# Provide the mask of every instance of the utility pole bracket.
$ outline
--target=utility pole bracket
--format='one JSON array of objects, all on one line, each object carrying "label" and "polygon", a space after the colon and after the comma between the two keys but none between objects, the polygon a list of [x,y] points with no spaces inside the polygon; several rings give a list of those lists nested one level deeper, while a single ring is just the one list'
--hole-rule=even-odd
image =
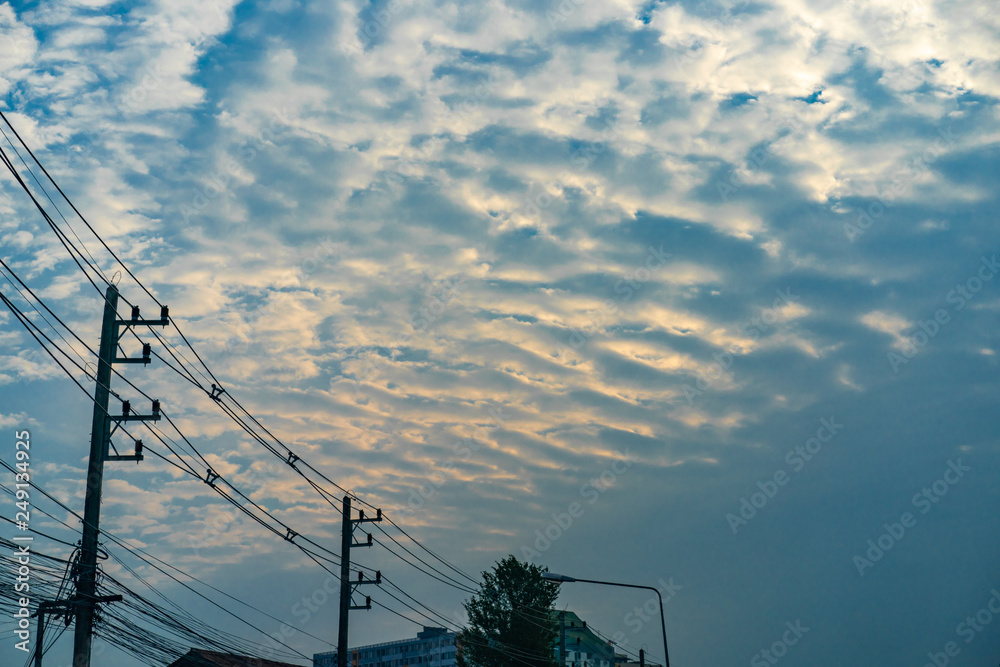
[{"label": "utility pole bracket", "polygon": [[353,586],[356,587],[360,585],[368,585],[372,584],[379,585],[382,583],[381,571],[376,571],[376,579],[364,579],[364,572],[360,571],[358,572],[359,577],[357,581],[353,582]]},{"label": "utility pole bracket", "polygon": [[139,462],[144,460],[144,456],[140,453],[129,455],[108,455],[104,458],[106,462],[117,462],[132,461]]},{"label": "utility pole bracket", "polygon": [[136,325],[149,326],[167,326],[169,323],[169,306],[161,306],[161,315],[159,320],[143,319],[140,316],[140,308],[137,306],[132,306],[131,317],[129,320],[124,320],[116,319],[115,325],[120,326],[132,326]]},{"label": "utility pole bracket", "polygon": [[376,509],[376,517],[370,518],[366,518],[363,509],[359,511],[359,518],[350,520],[353,525],[371,522],[382,522],[382,509]]},{"label": "utility pole bracket", "polygon": [[371,605],[371,600],[370,596],[366,596],[366,605],[362,606],[349,606],[349,610],[353,611],[358,610],[371,610],[372,606]]},{"label": "utility pole bracket", "polygon": [[367,542],[356,542],[352,543],[352,547],[373,547],[373,536],[371,533],[367,533]]}]

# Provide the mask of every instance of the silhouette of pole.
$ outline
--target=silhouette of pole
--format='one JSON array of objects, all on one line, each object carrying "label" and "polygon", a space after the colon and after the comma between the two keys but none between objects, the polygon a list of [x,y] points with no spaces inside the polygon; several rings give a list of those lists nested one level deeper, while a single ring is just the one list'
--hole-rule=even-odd
[{"label": "silhouette of pole", "polygon": [[348,667],[348,622],[352,589],[350,579],[350,551],[352,544],[351,497],[346,495],[343,499],[343,517],[340,582],[340,607],[338,641],[338,667]]},{"label": "silhouette of pole", "polygon": [[79,574],[76,587],[78,602],[74,632],[74,667],[90,667],[95,602],[100,511],[108,426],[107,420],[111,378],[111,365],[115,355],[118,338],[117,317],[118,289],[110,284],[106,292],[95,391],[89,464],[85,490],[85,506],[79,565]]},{"label": "silhouette of pole", "polygon": [[38,620],[37,624],[36,639],[34,662],[34,667],[42,667],[42,659],[44,640],[44,618],[45,612],[44,601],[38,606],[37,616]]}]

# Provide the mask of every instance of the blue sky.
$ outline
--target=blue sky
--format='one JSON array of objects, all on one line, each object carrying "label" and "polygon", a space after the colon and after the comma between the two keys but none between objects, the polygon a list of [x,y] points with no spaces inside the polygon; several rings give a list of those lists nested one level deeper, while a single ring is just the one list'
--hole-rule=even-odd
[{"label": "blue sky", "polygon": [[[999,617],[970,634],[965,619],[987,608],[998,579],[997,317],[1000,301],[997,175],[1000,171],[998,21],[987,2],[638,2],[630,0],[443,2],[114,2],[82,1],[0,4],[0,98],[5,112],[96,228],[165,303],[233,394],[327,475],[391,513],[424,542],[472,573],[511,553],[577,577],[679,585],[665,612],[674,665],[759,664],[792,623],[810,628],[779,660],[786,665],[921,665],[955,641],[954,665],[984,665],[1000,660]],[[109,472],[104,504],[107,528],[283,618],[327,575],[251,522],[225,520],[225,505],[205,486],[150,458]],[[0,315],[0,426],[33,429],[39,483],[82,508],[89,404],[7,315]],[[161,400],[214,463],[276,513],[335,545],[340,517],[187,384],[156,364],[129,375]],[[100,302],[21,192],[5,176],[0,196],[2,254],[80,334],[96,341]],[[644,596],[567,584],[559,600],[603,632],[660,656],[659,626],[628,616]],[[360,557],[396,575],[415,596],[451,616],[464,597],[375,550]],[[416,626],[376,610],[351,618],[356,643],[412,636]],[[335,604],[309,618],[308,631],[335,640]],[[121,289],[150,313],[153,304],[126,277]],[[329,647],[300,635],[291,642],[307,654]],[[117,267],[84,237],[110,275]],[[891,546],[877,559],[865,555],[880,541]],[[111,667],[137,664],[112,652]]]}]

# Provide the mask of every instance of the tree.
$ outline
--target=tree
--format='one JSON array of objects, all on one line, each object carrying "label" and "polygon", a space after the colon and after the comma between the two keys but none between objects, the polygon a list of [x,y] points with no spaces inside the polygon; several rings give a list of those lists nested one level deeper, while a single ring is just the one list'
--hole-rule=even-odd
[{"label": "tree", "polygon": [[483,582],[478,593],[463,604],[469,616],[468,626],[458,636],[457,667],[557,667],[554,652],[558,629],[553,611],[560,584],[541,578],[548,569],[519,561],[511,555],[496,563],[492,572],[483,572]]}]

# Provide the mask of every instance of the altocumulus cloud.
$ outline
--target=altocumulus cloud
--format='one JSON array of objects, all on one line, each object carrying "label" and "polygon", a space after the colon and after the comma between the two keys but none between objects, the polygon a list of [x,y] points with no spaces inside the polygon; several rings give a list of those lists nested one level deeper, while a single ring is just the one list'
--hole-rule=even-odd
[{"label": "altocumulus cloud", "polygon": [[[980,608],[995,586],[997,535],[989,522],[998,498],[987,482],[997,470],[997,291],[989,282],[958,310],[948,300],[998,249],[997,18],[984,3],[620,2],[184,2],[0,4],[0,91],[3,107],[79,207],[181,321],[232,393],[333,479],[387,509],[406,509],[405,525],[471,572],[529,544],[580,500],[580,488],[628,452],[630,464],[536,559],[556,571],[649,584],[674,577],[685,586],[667,610],[672,657],[680,664],[748,663],[773,646],[789,619],[803,619],[810,633],[787,654],[798,664],[916,664],[954,638],[952,621]],[[149,461],[112,471],[107,524],[214,582],[239,584],[282,613],[323,581],[250,523],[222,516],[210,490]],[[0,340],[0,420],[34,419],[47,466],[42,482],[80,505],[86,429],[86,406],[6,318]],[[248,483],[255,499],[326,540],[336,540],[338,518],[292,474],[260,468],[264,453],[198,395],[156,365],[132,375],[157,394],[224,472]],[[96,341],[98,302],[22,196],[4,179],[0,199],[2,252],[83,336]],[[851,557],[899,517],[914,491],[963,455],[976,469],[860,578]],[[786,464],[786,454],[812,437],[822,414],[850,425],[795,475],[737,537],[722,518]],[[657,623],[626,633],[625,614],[642,600],[602,596],[582,585],[564,590],[564,601],[605,634],[659,646]],[[398,574],[414,593],[444,611],[458,610],[462,595],[400,571],[400,563],[373,549],[367,562]],[[406,637],[412,625],[374,611],[351,629],[357,643]],[[961,651],[967,661],[997,660],[1000,644],[983,634]],[[328,604],[314,614],[329,629],[337,612]],[[640,283],[651,247],[660,255]],[[326,648],[300,635],[305,652]]]}]

